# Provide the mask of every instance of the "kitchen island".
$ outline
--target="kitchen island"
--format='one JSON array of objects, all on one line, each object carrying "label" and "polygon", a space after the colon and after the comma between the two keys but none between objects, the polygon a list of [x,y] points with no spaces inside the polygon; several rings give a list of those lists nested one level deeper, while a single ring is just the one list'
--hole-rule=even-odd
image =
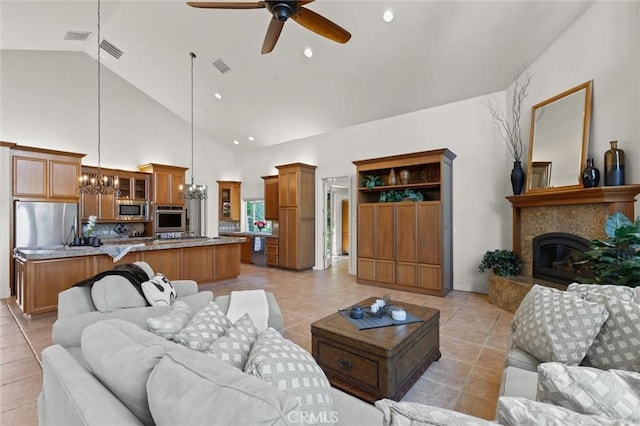
[{"label": "kitchen island", "polygon": [[[246,263],[255,264],[261,266],[265,265],[270,266],[278,266],[279,262],[279,249],[278,234],[270,234],[262,232],[233,232],[220,235],[225,235],[239,237],[246,237],[246,241],[242,244],[241,253],[241,262]],[[264,239],[264,245],[259,250],[255,250],[255,237],[260,237]]]},{"label": "kitchen island", "polygon": [[[242,237],[218,237],[214,238],[154,240],[132,240],[116,244],[106,244],[99,247],[79,246],[65,246],[42,248],[18,248],[14,250],[16,301],[26,315],[45,313],[57,310],[57,294],[71,287],[76,283],[111,268],[117,264],[145,261],[157,272],[162,272],[169,280],[190,279],[202,284],[227,279],[236,278],[240,272],[240,246],[246,239]],[[124,251],[128,253],[114,264],[113,256]]]}]

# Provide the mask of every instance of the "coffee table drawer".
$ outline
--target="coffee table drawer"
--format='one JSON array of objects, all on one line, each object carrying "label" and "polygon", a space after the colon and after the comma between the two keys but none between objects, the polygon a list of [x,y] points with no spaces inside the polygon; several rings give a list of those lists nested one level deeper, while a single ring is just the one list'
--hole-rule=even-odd
[{"label": "coffee table drawer", "polygon": [[337,347],[321,342],[318,345],[318,362],[321,367],[334,371],[340,375],[352,378],[357,382],[367,384],[374,387],[378,387],[378,363],[369,359],[338,348]]}]

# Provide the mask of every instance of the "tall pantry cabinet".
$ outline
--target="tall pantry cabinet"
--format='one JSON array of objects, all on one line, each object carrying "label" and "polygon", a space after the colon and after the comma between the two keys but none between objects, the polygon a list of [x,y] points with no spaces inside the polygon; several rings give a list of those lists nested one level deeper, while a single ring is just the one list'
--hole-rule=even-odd
[{"label": "tall pantry cabinet", "polygon": [[[457,156],[447,149],[435,150],[364,160],[354,162],[360,184],[358,189],[357,244],[357,282],[419,293],[443,296],[453,288],[452,251],[452,160]],[[367,180],[371,181],[375,176],[376,186],[366,184]]]},{"label": "tall pantry cabinet", "polygon": [[308,269],[314,266],[315,262],[315,172],[316,166],[299,163],[276,166],[278,170],[279,229],[278,266],[284,268],[296,270]]}]

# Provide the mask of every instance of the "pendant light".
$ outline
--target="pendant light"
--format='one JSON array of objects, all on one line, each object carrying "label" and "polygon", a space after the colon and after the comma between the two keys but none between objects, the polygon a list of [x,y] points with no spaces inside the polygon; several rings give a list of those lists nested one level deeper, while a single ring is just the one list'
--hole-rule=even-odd
[{"label": "pendant light", "polygon": [[97,5],[97,160],[97,173],[93,174],[85,174],[81,176],[77,191],[82,194],[89,194],[93,195],[100,194],[113,194],[118,198],[121,192],[118,188],[118,181],[116,177],[103,175],[101,168],[101,49],[100,45],[101,39],[101,30],[100,23],[101,19],[100,12],[100,0],[98,0]]},{"label": "pendant light", "polygon": [[194,184],[194,177],[193,173],[194,167],[194,106],[193,108],[194,90],[193,65],[196,55],[192,52],[190,52],[191,68],[191,103],[190,107],[191,111],[191,183],[184,191],[182,185],[180,185],[180,193],[179,195],[181,199],[192,200],[192,199],[199,200],[207,199],[207,190],[206,185],[198,185]]}]

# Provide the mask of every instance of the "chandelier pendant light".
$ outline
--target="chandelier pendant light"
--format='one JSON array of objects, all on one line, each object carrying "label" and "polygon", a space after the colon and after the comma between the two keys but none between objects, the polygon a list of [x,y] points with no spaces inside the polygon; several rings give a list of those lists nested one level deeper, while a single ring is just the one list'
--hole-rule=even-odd
[{"label": "chandelier pendant light", "polygon": [[193,63],[196,56],[193,52],[189,53],[191,60],[191,103],[190,107],[191,113],[191,182],[185,190],[181,184],[180,187],[180,193],[179,195],[180,199],[189,200],[202,200],[207,199],[207,189],[206,185],[198,185],[194,184],[194,177],[193,173],[194,167],[194,108],[193,106],[194,92]]},{"label": "chandelier pendant light", "polygon": [[118,187],[118,179],[113,176],[103,175],[101,168],[101,50],[100,44],[101,42],[101,29],[100,0],[97,3],[97,161],[97,173],[81,175],[77,191],[82,194],[89,194],[93,195],[100,194],[106,195],[113,194],[117,197],[121,196]]}]

